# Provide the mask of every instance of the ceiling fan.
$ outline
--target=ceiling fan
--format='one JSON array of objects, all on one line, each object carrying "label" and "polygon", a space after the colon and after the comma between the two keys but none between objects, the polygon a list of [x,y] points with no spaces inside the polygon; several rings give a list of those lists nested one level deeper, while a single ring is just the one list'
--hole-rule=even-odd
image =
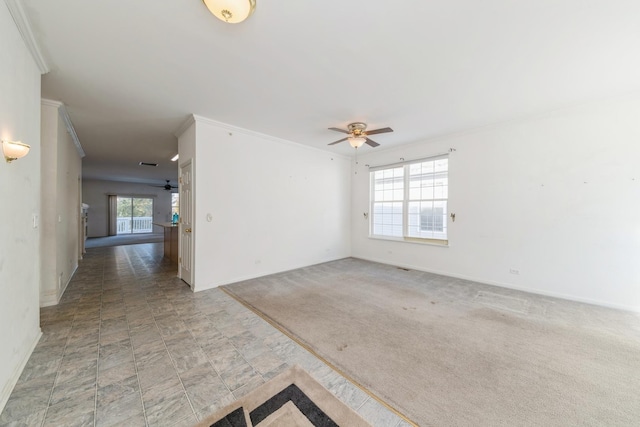
[{"label": "ceiling fan", "polygon": [[371,135],[392,132],[394,130],[389,127],[368,131],[366,131],[367,123],[356,122],[348,125],[347,130],[332,127],[331,130],[348,134],[349,136],[329,144],[327,145],[333,145],[348,140],[350,144],[353,148],[359,148],[365,143],[372,147],[376,147],[381,145],[367,137]]},{"label": "ceiling fan", "polygon": [[175,188],[178,188],[178,186],[173,186],[170,184],[170,180],[166,180],[165,179],[166,183],[165,185],[152,185],[153,187],[157,187],[162,188],[167,191],[169,191]]}]

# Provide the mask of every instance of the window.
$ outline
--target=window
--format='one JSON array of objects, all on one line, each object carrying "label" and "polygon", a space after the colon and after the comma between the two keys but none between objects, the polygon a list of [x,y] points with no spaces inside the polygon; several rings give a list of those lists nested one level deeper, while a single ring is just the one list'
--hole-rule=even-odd
[{"label": "window", "polygon": [[172,216],[175,214],[179,214],[179,193],[172,193],[171,196],[171,212]]},{"label": "window", "polygon": [[117,234],[150,233],[153,231],[153,198],[119,196],[117,196]]},{"label": "window", "polygon": [[443,244],[447,244],[448,160],[447,155],[371,170],[371,225],[370,232],[373,237],[384,237],[408,240],[420,240]]}]

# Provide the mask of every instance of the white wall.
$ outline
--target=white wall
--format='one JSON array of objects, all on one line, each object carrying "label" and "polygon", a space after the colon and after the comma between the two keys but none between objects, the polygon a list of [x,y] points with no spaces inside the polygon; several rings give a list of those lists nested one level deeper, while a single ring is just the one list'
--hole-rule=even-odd
[{"label": "white wall", "polygon": [[[195,216],[194,221],[195,246],[194,289],[201,290],[245,279],[346,257],[350,255],[350,165],[348,159],[304,146],[229,126],[203,118],[196,118]],[[179,142],[181,163],[187,160],[183,138]],[[207,222],[206,217],[209,212],[214,220]]]},{"label": "white wall", "polygon": [[[360,172],[353,181],[353,256],[366,259],[581,301],[640,311],[640,145],[640,98],[628,98],[563,110],[536,117],[378,152],[360,158]],[[363,218],[363,212],[369,212],[369,179],[365,164],[377,165],[395,162],[402,157],[408,160],[444,152],[451,148],[457,149],[450,156],[450,212],[456,213],[456,222],[449,220],[450,248],[379,240],[368,238],[368,221]],[[519,270],[519,275],[511,274],[510,269]]]},{"label": "white wall", "polygon": [[[171,222],[171,191],[167,191],[162,188],[145,184],[114,181],[94,180],[83,180],[82,185],[82,201],[90,206],[88,212],[88,237],[102,237],[108,235],[108,194],[116,194],[126,196],[140,196],[153,197],[154,201],[153,222]],[[154,227],[154,232],[161,233],[163,228],[158,227]],[[177,193],[177,188],[172,191]]]},{"label": "white wall", "polygon": [[57,304],[78,265],[79,253],[80,188],[81,166],[81,157],[60,113],[63,104],[43,99],[41,109],[42,172],[41,229],[41,266],[40,305],[45,306]]},{"label": "white wall", "polygon": [[40,194],[40,72],[25,45],[4,2],[0,3],[0,95],[0,139],[19,140],[32,146],[30,152],[26,157],[9,164],[0,156],[0,198],[2,205],[0,214],[0,318],[0,412],[4,406],[25,364],[40,336],[39,319],[40,243],[38,229],[33,227],[33,216],[39,214]]}]

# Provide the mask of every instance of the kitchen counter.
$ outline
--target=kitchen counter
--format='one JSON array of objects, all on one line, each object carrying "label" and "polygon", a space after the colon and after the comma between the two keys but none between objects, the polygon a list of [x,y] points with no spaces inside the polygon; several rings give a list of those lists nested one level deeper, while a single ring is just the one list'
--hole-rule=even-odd
[{"label": "kitchen counter", "polygon": [[160,223],[152,223],[157,226],[163,227],[164,231],[164,256],[170,260],[173,264],[178,265],[178,255],[179,225],[168,222],[164,222]]}]

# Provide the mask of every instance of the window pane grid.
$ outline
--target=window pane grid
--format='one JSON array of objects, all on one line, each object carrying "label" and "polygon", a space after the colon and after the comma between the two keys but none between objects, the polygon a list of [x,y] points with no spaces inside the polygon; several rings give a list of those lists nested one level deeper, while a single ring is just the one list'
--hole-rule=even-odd
[{"label": "window pane grid", "polygon": [[402,217],[402,202],[382,202],[373,204],[373,234],[378,235],[382,235],[398,237],[402,237],[402,228],[403,224]]},{"label": "window pane grid", "polygon": [[439,159],[421,161],[397,167],[371,172],[372,202],[371,234],[382,236],[421,238],[443,240],[447,240],[447,223],[448,211],[447,207],[448,191],[448,158],[437,158]]},{"label": "window pane grid", "polygon": [[387,169],[373,172],[373,202],[390,201],[403,201],[404,185],[404,170],[401,166],[400,168]]}]

